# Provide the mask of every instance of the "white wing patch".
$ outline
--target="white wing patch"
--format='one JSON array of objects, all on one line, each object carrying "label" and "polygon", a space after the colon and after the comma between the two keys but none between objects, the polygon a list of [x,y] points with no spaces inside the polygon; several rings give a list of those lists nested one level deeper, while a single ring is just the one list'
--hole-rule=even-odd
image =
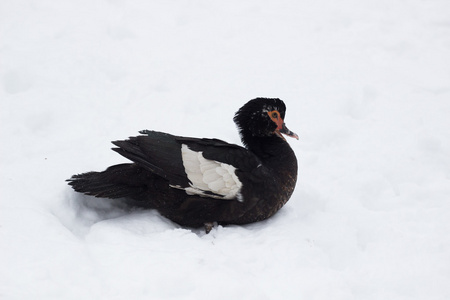
[{"label": "white wing patch", "polygon": [[[188,148],[188,146],[183,144],[181,149],[183,164],[188,178],[192,184],[191,187],[183,188],[189,195],[196,195],[205,196],[222,199],[234,199],[236,196],[239,201],[243,201],[240,191],[242,184],[235,173],[236,168],[231,165],[211,160],[205,159],[202,154],[202,152],[196,152]],[[176,188],[181,188],[177,186]]]}]

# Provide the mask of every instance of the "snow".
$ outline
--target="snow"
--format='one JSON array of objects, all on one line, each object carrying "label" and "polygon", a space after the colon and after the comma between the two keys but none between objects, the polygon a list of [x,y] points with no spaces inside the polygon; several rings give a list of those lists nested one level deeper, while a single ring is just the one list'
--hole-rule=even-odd
[{"label": "snow", "polygon": [[[296,1],[147,1],[99,0],[94,1],[4,0],[0,2],[0,131],[2,143],[0,161],[0,299],[431,299],[450,299],[450,2],[445,0],[375,1],[342,0]],[[73,192],[63,181],[73,175],[127,161],[109,149],[110,141],[124,139],[145,128],[179,135],[218,138],[239,144],[239,137],[231,118],[243,103],[258,96],[282,98],[287,104],[286,124],[301,140],[288,139],[299,160],[299,179],[293,197],[280,212],[267,221],[244,226],[217,227],[209,234],[180,227],[152,211],[127,211],[117,202],[81,196]]]}]

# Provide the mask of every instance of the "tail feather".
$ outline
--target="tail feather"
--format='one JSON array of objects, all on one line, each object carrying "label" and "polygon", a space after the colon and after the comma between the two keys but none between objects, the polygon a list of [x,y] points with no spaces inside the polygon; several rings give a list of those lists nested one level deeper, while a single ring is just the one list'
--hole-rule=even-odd
[{"label": "tail feather", "polygon": [[67,180],[75,191],[94,196],[96,197],[109,198],[113,199],[127,197],[135,197],[148,189],[143,182],[139,180],[140,177],[135,175],[140,173],[140,170],[136,168],[134,164],[122,164],[113,166],[102,172],[89,172],[72,176],[71,178]]}]

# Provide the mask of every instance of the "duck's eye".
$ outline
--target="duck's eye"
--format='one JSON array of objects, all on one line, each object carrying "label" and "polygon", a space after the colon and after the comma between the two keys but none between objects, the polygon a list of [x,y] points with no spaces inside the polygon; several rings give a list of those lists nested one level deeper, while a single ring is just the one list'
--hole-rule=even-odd
[{"label": "duck's eye", "polygon": [[271,110],[273,111],[269,111],[267,112],[268,116],[272,119],[271,120],[277,123],[278,122],[281,120],[282,122],[282,119],[280,117],[280,113],[276,110]]}]

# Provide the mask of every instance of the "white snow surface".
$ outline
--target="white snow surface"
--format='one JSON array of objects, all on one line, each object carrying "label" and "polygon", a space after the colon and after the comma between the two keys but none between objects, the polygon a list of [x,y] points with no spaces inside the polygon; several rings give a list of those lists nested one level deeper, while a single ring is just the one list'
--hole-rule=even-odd
[{"label": "white snow surface", "polygon": [[[1,0],[0,5],[0,106],[1,133],[0,204],[0,299],[412,299],[450,299],[450,2],[446,0],[393,0],[217,1],[195,0],[163,1],[85,0]],[[286,123],[301,139],[288,139],[299,161],[299,180],[291,200],[272,219],[252,225],[217,227],[207,236],[202,230],[182,228],[153,211],[125,210],[119,202],[92,198],[75,193],[64,181],[72,175],[128,161],[110,149],[110,141],[124,139],[145,128],[179,135],[215,138],[241,143],[231,117],[246,101],[259,96],[283,98],[287,106]]]}]

